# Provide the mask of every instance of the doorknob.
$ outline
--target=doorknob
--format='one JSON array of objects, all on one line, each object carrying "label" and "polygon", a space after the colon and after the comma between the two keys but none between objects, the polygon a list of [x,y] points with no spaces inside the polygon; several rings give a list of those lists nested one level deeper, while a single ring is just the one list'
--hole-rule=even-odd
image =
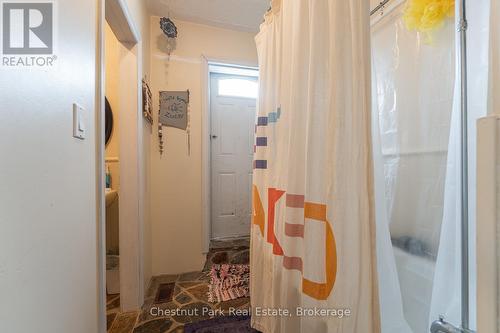
[{"label": "doorknob", "polygon": [[212,140],[213,139],[215,139],[219,136],[215,135],[211,135]]}]

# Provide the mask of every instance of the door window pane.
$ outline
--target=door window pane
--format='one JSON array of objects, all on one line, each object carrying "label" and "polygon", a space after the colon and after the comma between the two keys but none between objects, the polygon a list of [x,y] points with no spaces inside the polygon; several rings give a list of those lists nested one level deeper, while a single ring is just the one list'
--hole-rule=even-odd
[{"label": "door window pane", "polygon": [[258,94],[258,83],[255,81],[246,79],[234,78],[229,78],[227,79],[220,79],[218,82],[218,95],[221,96],[239,97],[250,98],[257,98]]}]

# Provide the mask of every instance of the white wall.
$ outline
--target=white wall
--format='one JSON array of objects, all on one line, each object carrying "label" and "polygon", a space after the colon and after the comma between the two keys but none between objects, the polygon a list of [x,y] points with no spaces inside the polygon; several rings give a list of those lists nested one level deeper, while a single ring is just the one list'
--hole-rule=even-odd
[{"label": "white wall", "polygon": [[151,199],[153,258],[153,275],[192,271],[201,269],[205,258],[202,252],[202,188],[201,177],[202,171],[201,146],[202,116],[201,112],[202,98],[202,72],[201,55],[233,62],[257,66],[257,58],[254,34],[228,30],[175,20],[178,30],[177,49],[171,54],[171,60],[167,64],[167,56],[164,50],[164,37],[159,27],[159,17],[152,17],[151,22],[151,53],[153,105],[158,105],[158,95],[160,90],[190,90],[191,126],[191,156],[187,152],[187,137],[185,132],[174,128],[165,128],[165,151],[162,157],[158,154],[157,111],[154,116],[155,121],[151,145],[151,158],[152,176]]},{"label": "white wall", "polygon": [[[0,70],[0,309],[0,332],[18,333],[33,332],[64,332],[81,333],[98,332],[97,252],[96,195],[96,135],[95,131],[96,81],[96,1],[65,0],[56,2],[58,9],[56,38],[58,45],[56,67],[48,69]],[[72,105],[75,101],[87,110],[87,138],[83,141],[72,138]]]}]

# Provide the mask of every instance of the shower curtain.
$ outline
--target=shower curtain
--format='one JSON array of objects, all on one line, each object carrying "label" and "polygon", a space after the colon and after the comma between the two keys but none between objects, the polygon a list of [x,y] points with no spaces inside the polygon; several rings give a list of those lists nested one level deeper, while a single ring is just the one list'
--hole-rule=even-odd
[{"label": "shower curtain", "polygon": [[274,0],[256,39],[260,68],[260,88],[254,159],[252,228],[251,233],[251,282],[252,326],[265,333],[321,332],[380,332],[377,276],[375,254],[375,227],[370,126],[370,86],[369,1],[349,0],[316,0],[284,1]]},{"label": "shower curtain", "polygon": [[[374,82],[374,145],[379,267],[382,327],[384,333],[408,332],[421,333],[429,332],[430,324],[442,315],[455,326],[460,325],[461,294],[460,175],[460,90],[455,57],[456,23],[451,19],[434,33],[432,43],[425,43],[418,33],[407,30],[401,19],[405,1],[394,0],[394,11],[386,10],[384,17],[372,19],[372,35]],[[500,77],[498,62],[499,51],[500,7],[497,0],[467,1],[468,29],[468,63],[469,193],[470,243],[470,328],[476,329],[475,262],[476,169],[476,120],[488,113],[497,112],[499,94],[494,92]],[[394,251],[386,248],[386,224],[390,227]],[[396,251],[396,265],[385,257],[388,252],[393,258]]]},{"label": "shower curtain", "polygon": [[[476,123],[478,119],[489,114],[500,114],[498,99],[498,83],[500,79],[499,63],[500,33],[500,6],[498,0],[475,0],[468,1],[466,10],[468,23],[467,37],[468,113],[468,136],[469,190],[469,231],[470,281],[469,285],[470,291],[469,297],[470,303],[470,328],[476,330],[476,194],[476,140],[477,136]],[[429,325],[441,315],[445,316],[446,320],[456,325],[461,322],[461,240],[460,225],[461,209],[460,190],[461,186],[460,173],[460,109],[459,92],[460,87],[456,85],[446,174],[445,201],[440,243],[433,286],[432,303],[429,320]]]},{"label": "shower curtain", "polygon": [[423,42],[424,36],[408,30],[402,17],[405,7],[403,2],[394,1],[384,14],[372,17],[373,95],[373,131],[374,143],[377,225],[380,230],[377,234],[381,302],[382,328],[383,333],[428,333],[428,320],[431,301],[432,283],[443,209],[443,198],[450,119],[452,113],[455,69],[454,54],[454,23],[452,19],[446,21],[443,27],[432,35],[433,43]]}]

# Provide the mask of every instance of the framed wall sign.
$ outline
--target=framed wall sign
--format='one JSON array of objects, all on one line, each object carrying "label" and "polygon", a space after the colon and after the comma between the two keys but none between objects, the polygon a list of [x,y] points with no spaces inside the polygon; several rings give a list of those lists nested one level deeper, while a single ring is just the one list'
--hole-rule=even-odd
[{"label": "framed wall sign", "polygon": [[187,130],[187,125],[189,97],[189,91],[160,91],[160,108],[159,121],[162,125],[172,127],[178,128],[183,130]]}]

